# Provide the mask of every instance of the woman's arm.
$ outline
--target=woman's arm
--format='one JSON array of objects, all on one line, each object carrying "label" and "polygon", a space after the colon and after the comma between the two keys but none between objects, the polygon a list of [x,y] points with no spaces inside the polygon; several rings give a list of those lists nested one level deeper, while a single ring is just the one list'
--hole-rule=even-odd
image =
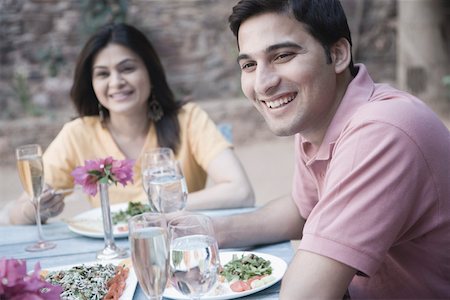
[{"label": "woman's arm", "polygon": [[208,177],[213,181],[213,185],[197,192],[190,193],[188,197],[187,210],[225,208],[248,207],[253,206],[255,201],[254,197],[254,193],[249,180],[242,165],[232,149],[227,148],[220,152],[209,164],[207,168]]}]

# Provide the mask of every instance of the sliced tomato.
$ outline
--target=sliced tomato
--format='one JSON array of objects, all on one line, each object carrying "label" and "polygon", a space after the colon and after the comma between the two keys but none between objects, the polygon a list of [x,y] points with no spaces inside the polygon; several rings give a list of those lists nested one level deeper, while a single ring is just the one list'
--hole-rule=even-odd
[{"label": "sliced tomato", "polygon": [[263,276],[257,275],[255,276],[254,276],[250,278],[246,281],[249,286],[251,287],[251,283],[255,280],[261,279]]},{"label": "sliced tomato", "polygon": [[241,280],[237,280],[239,281],[236,281],[230,285],[231,290],[235,292],[242,292],[248,290],[252,289],[251,288],[249,284]]}]

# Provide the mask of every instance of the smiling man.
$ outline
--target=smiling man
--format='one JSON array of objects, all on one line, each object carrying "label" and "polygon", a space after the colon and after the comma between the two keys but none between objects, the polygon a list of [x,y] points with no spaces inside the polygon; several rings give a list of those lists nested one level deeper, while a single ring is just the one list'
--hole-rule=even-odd
[{"label": "smiling man", "polygon": [[229,20],[231,29],[237,38],[243,92],[265,119],[272,131],[278,135],[295,135],[295,168],[291,198],[275,200],[253,213],[215,219],[215,228],[221,246],[240,246],[302,238],[299,246],[284,278],[280,298],[284,299],[343,298],[346,294],[353,298],[449,298],[450,291],[450,133],[441,121],[420,99],[386,85],[374,83],[363,64],[353,64],[351,52],[351,38],[345,14],[338,0],[241,0],[234,8]]}]

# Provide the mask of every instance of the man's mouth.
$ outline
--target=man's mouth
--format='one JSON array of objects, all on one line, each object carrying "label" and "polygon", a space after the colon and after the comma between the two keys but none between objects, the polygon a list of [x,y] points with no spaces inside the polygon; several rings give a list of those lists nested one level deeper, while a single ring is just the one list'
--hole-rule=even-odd
[{"label": "man's mouth", "polygon": [[272,100],[262,100],[262,101],[268,108],[272,109],[281,107],[291,102],[296,96],[296,94],[292,94],[290,95],[285,96]]}]

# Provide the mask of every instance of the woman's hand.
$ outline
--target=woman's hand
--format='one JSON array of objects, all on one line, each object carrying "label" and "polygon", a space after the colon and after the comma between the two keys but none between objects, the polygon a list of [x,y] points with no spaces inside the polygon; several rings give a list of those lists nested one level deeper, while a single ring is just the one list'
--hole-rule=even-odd
[{"label": "woman's hand", "polygon": [[[40,206],[41,219],[42,223],[46,222],[48,218],[53,217],[59,215],[63,210],[65,205],[64,200],[66,194],[56,191],[47,185],[46,187],[41,195]],[[35,209],[33,204],[29,196],[25,193],[23,193],[20,198],[13,202],[9,209],[9,219],[11,224],[35,224]]]},{"label": "woman's hand", "polygon": [[62,213],[65,205],[64,199],[65,197],[64,193],[58,192],[51,188],[46,188],[41,196],[40,203],[40,207],[41,219],[43,223],[48,219],[56,216]]}]

